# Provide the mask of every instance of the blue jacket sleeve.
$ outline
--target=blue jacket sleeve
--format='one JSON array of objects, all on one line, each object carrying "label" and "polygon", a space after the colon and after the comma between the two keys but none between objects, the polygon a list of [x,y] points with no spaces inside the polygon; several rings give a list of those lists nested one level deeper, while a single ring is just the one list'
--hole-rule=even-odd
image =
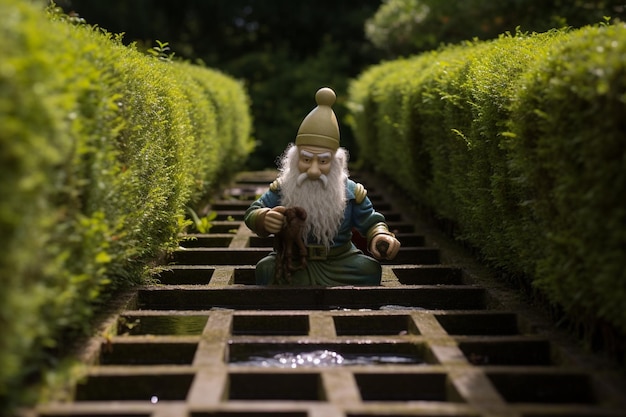
[{"label": "blue jacket sleeve", "polygon": [[381,223],[385,223],[385,217],[374,209],[373,204],[367,196],[360,202],[357,201],[354,195],[354,191],[356,184],[351,180],[348,181],[348,197],[351,204],[351,214],[353,227],[363,236],[367,236],[370,230]]}]

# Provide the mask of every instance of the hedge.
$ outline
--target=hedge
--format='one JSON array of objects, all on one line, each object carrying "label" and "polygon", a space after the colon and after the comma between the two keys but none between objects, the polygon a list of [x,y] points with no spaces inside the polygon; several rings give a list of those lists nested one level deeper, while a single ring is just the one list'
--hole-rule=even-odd
[{"label": "hedge", "polygon": [[0,0],[0,36],[4,40],[0,60],[0,259],[0,325],[3,331],[0,340],[0,403],[9,407],[22,400],[24,384],[43,372],[76,335],[88,334],[95,311],[117,290],[142,282],[154,260],[177,247],[177,237],[186,225],[185,210],[243,164],[252,147],[248,96],[239,82],[215,70],[173,60],[163,55],[154,57],[122,45],[121,36],[76,21],[52,8],[46,11],[24,0]]},{"label": "hedge", "polygon": [[609,328],[626,335],[626,267],[623,256],[626,245],[626,124],[626,26],[601,24],[574,30],[556,30],[539,34],[505,34],[492,41],[473,41],[370,67],[351,82],[349,92],[353,126],[363,160],[407,192],[414,199],[457,226],[457,238],[477,249],[488,263],[504,272],[505,276],[532,283],[536,295],[543,298],[582,328],[589,340],[599,331]]}]

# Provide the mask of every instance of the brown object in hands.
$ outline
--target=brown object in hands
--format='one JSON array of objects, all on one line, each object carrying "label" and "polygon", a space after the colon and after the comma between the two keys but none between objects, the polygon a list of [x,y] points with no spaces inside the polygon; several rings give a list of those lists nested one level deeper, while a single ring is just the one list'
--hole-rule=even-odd
[{"label": "brown object in hands", "polygon": [[[305,210],[301,207],[288,207],[284,212],[285,220],[282,228],[279,232],[275,234],[274,249],[276,253],[276,262],[275,269],[274,284],[291,284],[291,273],[297,270],[306,268],[307,264],[307,249],[304,242],[303,230],[307,214]],[[298,250],[300,261],[300,265],[293,265],[294,246]]]},{"label": "brown object in hands", "polygon": [[389,248],[389,243],[384,241],[380,241],[376,243],[376,248],[380,254],[382,258],[386,258],[387,256],[387,252]]}]

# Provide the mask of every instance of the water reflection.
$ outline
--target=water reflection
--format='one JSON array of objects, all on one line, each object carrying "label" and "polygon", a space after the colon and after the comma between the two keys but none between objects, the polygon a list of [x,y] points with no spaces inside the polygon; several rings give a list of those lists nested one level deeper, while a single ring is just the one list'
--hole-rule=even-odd
[{"label": "water reflection", "polygon": [[121,335],[144,335],[148,334],[157,335],[197,335],[201,334],[206,324],[208,316],[123,316],[119,318],[118,327],[118,333]]},{"label": "water reflection", "polygon": [[283,352],[265,356],[261,355],[251,355],[245,360],[239,360],[231,363],[231,365],[242,366],[254,366],[272,368],[324,367],[343,366],[356,366],[375,365],[392,364],[396,365],[401,364],[417,364],[422,362],[414,356],[407,355],[387,354],[342,354],[332,351],[324,349],[301,353]]}]

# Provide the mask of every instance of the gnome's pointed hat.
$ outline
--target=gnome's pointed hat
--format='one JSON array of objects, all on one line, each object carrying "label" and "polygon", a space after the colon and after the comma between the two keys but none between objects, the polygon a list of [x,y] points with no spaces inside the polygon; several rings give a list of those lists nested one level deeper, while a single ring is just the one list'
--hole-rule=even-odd
[{"label": "gnome's pointed hat", "polygon": [[318,146],[332,149],[334,151],[339,147],[340,137],[339,129],[337,119],[331,107],[335,103],[336,97],[335,92],[329,88],[325,87],[320,89],[316,92],[315,99],[318,105],[303,120],[298,131],[296,139],[296,145],[303,145]]}]

